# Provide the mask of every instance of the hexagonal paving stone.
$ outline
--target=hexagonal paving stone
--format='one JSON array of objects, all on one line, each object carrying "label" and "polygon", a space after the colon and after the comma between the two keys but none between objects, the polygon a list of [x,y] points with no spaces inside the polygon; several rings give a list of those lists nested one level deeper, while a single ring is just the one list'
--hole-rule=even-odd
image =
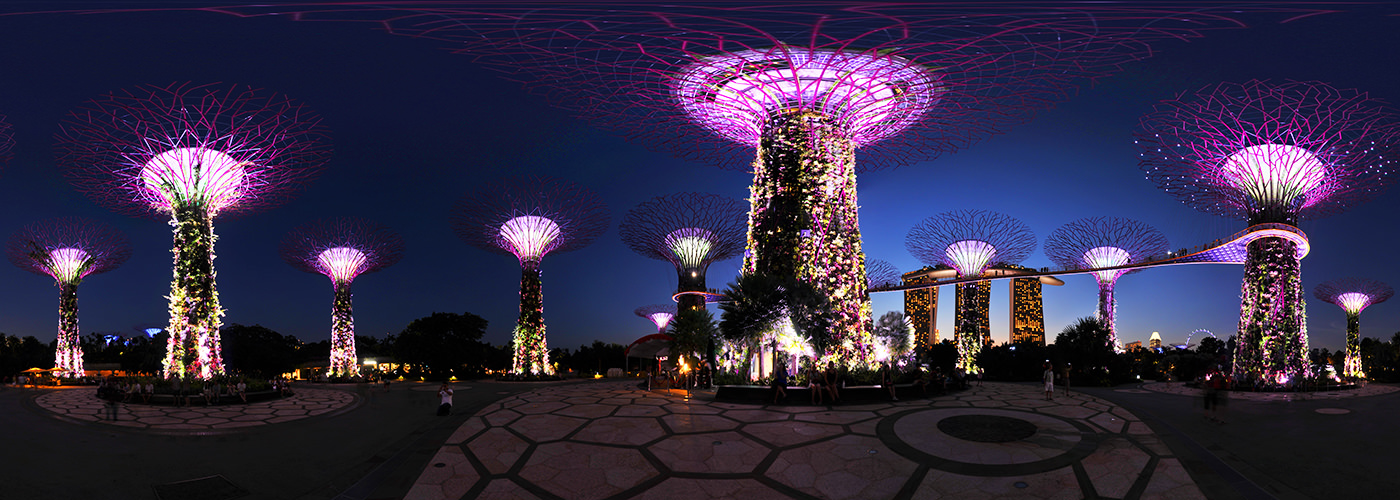
[{"label": "hexagonal paving stone", "polygon": [[879,415],[869,411],[842,411],[830,411],[826,412],[801,414],[794,417],[796,421],[808,421],[822,423],[843,424],[847,424],[875,418]]},{"label": "hexagonal paving stone", "polygon": [[789,497],[753,479],[702,480],[683,478],[670,478],[638,495],[631,500],[706,500],[716,498],[755,500],[783,500]]},{"label": "hexagonal paving stone", "polygon": [[487,469],[491,474],[499,474],[504,473],[512,467],[519,458],[528,448],[529,444],[504,428],[493,428],[487,430],[469,442],[467,448]]},{"label": "hexagonal paving stone", "polygon": [[790,416],[788,413],[757,409],[746,408],[742,409],[727,410],[721,415],[740,422],[762,422],[788,420]]},{"label": "hexagonal paving stone", "polygon": [[609,444],[641,445],[655,440],[667,434],[655,418],[612,417],[607,417],[590,422],[583,429],[573,436],[571,440]]},{"label": "hexagonal paving stone", "polygon": [[660,418],[673,433],[684,433],[707,432],[730,430],[739,426],[739,422],[716,415],[705,415],[681,414],[679,415],[667,415]]},{"label": "hexagonal paving stone", "polygon": [[460,426],[454,432],[445,442],[447,444],[459,444],[472,437],[486,428],[485,422],[479,417],[471,417]]},{"label": "hexagonal paving stone", "polygon": [[637,485],[659,474],[638,450],[567,442],[557,442],[538,446],[519,474],[521,478],[564,498],[583,500],[606,498]]},{"label": "hexagonal paving stone", "polygon": [[502,426],[507,425],[519,418],[521,414],[512,410],[498,410],[482,415],[482,417],[490,426]]},{"label": "hexagonal paving stone", "polygon": [[846,435],[834,439],[783,451],[766,472],[767,476],[787,485],[816,496],[833,499],[858,498],[892,498],[918,466],[886,448],[873,437]]},{"label": "hexagonal paving stone", "polygon": [[405,499],[419,499],[428,500],[461,498],[477,482],[479,476],[475,469],[459,447],[447,446],[441,448],[430,461],[406,496]]},{"label": "hexagonal paving stone", "polygon": [[578,404],[558,410],[553,414],[584,418],[598,418],[607,416],[612,414],[617,408],[616,406],[597,404]]},{"label": "hexagonal paving stone", "polygon": [[843,432],[842,427],[835,425],[809,422],[786,421],[782,422],[769,422],[743,425],[742,429],[744,432],[776,447],[785,447],[797,444],[805,443],[827,438]]},{"label": "hexagonal paving stone", "polygon": [[[1030,498],[1060,500],[1075,500],[1083,497],[1072,468],[1067,466],[1050,472],[1012,477],[986,477],[961,475],[933,469],[923,478],[912,498],[918,500],[933,500],[975,498]],[[1024,489],[1016,487],[1017,482],[1025,483]]]},{"label": "hexagonal paving stone", "polygon": [[561,439],[574,431],[588,421],[584,419],[548,414],[542,415],[525,415],[511,424],[510,428],[536,443]]},{"label": "hexagonal paving stone", "polygon": [[1202,499],[1206,498],[1192,480],[1177,459],[1162,459],[1158,463],[1141,498],[1145,500],[1155,500],[1162,499],[1183,500]]},{"label": "hexagonal paving stone", "polygon": [[1113,436],[1102,440],[1095,452],[1081,461],[1081,463],[1099,495],[1110,497],[1123,497],[1151,458],[1143,451],[1124,438]]},{"label": "hexagonal paving stone", "polygon": [[651,445],[648,450],[672,471],[685,472],[732,473],[750,473],[768,454],[770,449],[733,432],[722,432],[671,436]]},{"label": "hexagonal paving stone", "polygon": [[522,488],[511,480],[505,479],[497,479],[491,481],[482,492],[479,498],[481,500],[538,500],[539,497]]},{"label": "hexagonal paving stone", "polygon": [[562,402],[533,402],[513,408],[514,411],[524,414],[539,414],[552,412],[570,406],[569,404]]},{"label": "hexagonal paving stone", "polygon": [[615,412],[613,416],[642,417],[652,417],[670,414],[662,406],[631,406],[618,408]]}]

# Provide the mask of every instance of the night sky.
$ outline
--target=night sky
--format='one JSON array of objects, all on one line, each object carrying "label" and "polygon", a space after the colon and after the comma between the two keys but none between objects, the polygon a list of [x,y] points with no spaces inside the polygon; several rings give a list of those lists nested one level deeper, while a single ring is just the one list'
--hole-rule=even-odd
[{"label": "night sky", "polygon": [[[370,25],[179,13],[0,16],[0,112],[15,129],[15,157],[0,175],[0,235],[7,236],[30,222],[62,216],[84,216],[115,225],[132,239],[134,255],[121,269],[88,278],[79,289],[82,331],[131,335],[148,326],[164,326],[171,265],[171,232],[164,220],[140,219],[109,212],[72,188],[54,162],[53,136],[63,115],[87,99],[136,85],[181,81],[243,83],[287,94],[321,113],[333,136],[335,154],[323,173],[283,206],[215,221],[219,292],[228,324],[259,324],[309,342],[329,339],[331,288],[328,278],[298,271],[280,260],[277,243],[295,226],[323,217],[360,216],[400,231],[408,247],[401,263],[355,281],[355,316],[359,335],[383,336],[435,311],[470,312],[490,320],[486,342],[507,343],[517,314],[519,269],[515,259],[472,248],[454,236],[448,221],[451,204],[486,180],[513,174],[546,174],[572,179],[598,191],[613,212],[612,227],[587,249],[546,256],[542,265],[550,347],[576,347],[596,340],[627,343],[655,329],[631,312],[640,305],[669,302],[676,280],[670,264],[637,255],[619,240],[616,225],[626,211],[653,196],[693,190],[744,199],[752,176],[658,153],[547,105],[547,100],[429,41],[375,32]],[[1400,19],[1377,12],[1333,14],[1277,25],[1277,16],[1254,17],[1250,29],[1209,32],[1204,39],[1156,44],[1157,56],[1132,65],[1027,122],[953,155],[860,176],[861,225],[867,257],[890,261],[905,272],[923,266],[904,250],[904,235],[920,219],[948,210],[966,208],[1002,211],[1027,223],[1041,241],[1060,225],[1088,216],[1137,218],[1163,231],[1174,248],[1197,245],[1244,229],[1244,222],[1209,216],[1188,208],[1143,179],[1130,134],[1153,102],[1218,81],[1269,79],[1319,80],[1400,103],[1400,70],[1392,63],[1400,43]],[[1238,264],[1160,267],[1124,277],[1117,283],[1119,339],[1145,341],[1155,330],[1171,343],[1202,327],[1225,339],[1237,329],[1241,272]],[[1400,194],[1394,189],[1341,215],[1303,223],[1313,250],[1303,262],[1311,346],[1338,349],[1344,344],[1345,318],[1340,308],[1311,298],[1312,288],[1323,281],[1353,274],[1400,286],[1400,267],[1394,263]],[[57,290],[51,279],[0,265],[0,332],[51,341],[56,331]],[[1096,291],[1090,275],[1068,276],[1064,287],[1045,286],[1046,327],[1050,335],[1095,310]],[[1362,335],[1387,339],[1400,328],[1399,302],[1376,305],[1362,315]],[[994,283],[991,315],[994,340],[1007,341],[1008,283]],[[709,287],[724,288],[740,267],[738,258],[710,266]],[[901,293],[875,294],[874,314],[903,309]],[[952,325],[950,288],[939,310],[939,328],[947,338]],[[1023,265],[1053,266],[1038,249]]]}]

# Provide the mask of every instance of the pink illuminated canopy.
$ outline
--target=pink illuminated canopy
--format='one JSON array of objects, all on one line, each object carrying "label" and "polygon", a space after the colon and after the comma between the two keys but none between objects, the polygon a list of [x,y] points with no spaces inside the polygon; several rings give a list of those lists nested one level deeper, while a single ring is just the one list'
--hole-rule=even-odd
[{"label": "pink illuminated canopy", "polygon": [[1336,297],[1336,303],[1348,313],[1358,314],[1367,307],[1371,305],[1372,297],[1367,294],[1359,292],[1351,292],[1341,294]]},{"label": "pink illuminated canopy", "polygon": [[559,225],[546,217],[527,215],[513,218],[507,221],[502,225],[499,233],[503,241],[509,245],[511,251],[523,262],[528,261],[537,261],[550,250],[550,246],[560,235],[561,231]]},{"label": "pink illuminated canopy", "polygon": [[[1125,249],[1112,246],[1100,246],[1085,251],[1082,258],[1084,263],[1091,268],[1107,268],[1125,265],[1130,262],[1131,256]],[[1093,273],[1101,284],[1111,283],[1129,270],[1120,269],[1116,270],[1097,271]]]},{"label": "pink illuminated canopy", "polygon": [[70,282],[85,277],[91,262],[91,257],[88,252],[77,248],[57,248],[49,251],[45,265],[56,280],[63,282]]},{"label": "pink illuminated canopy", "polygon": [[710,254],[713,246],[713,233],[707,230],[699,228],[682,228],[668,234],[664,239],[666,245],[680,261],[685,268],[698,268]]},{"label": "pink illuminated canopy", "polygon": [[367,260],[367,255],[359,249],[348,247],[336,247],[324,250],[317,257],[317,265],[322,272],[337,282],[350,282],[359,274]]},{"label": "pink illuminated canopy", "polygon": [[141,175],[145,188],[157,194],[165,210],[176,205],[199,204],[216,211],[236,203],[242,194],[246,168],[241,162],[218,150],[197,147],[172,149],[156,155],[144,164]]},{"label": "pink illuminated canopy", "polygon": [[650,320],[656,325],[658,332],[664,331],[675,315],[669,312],[655,312],[646,316]]},{"label": "pink illuminated canopy", "polygon": [[1300,147],[1276,144],[1265,144],[1245,148],[1228,157],[1221,168],[1223,176],[1257,202],[1267,205],[1290,205],[1300,197],[1305,197],[1300,206],[1305,207],[1328,194],[1313,192],[1326,181],[1328,175],[1326,167],[1312,152]]},{"label": "pink illuminated canopy", "polygon": [[763,123],[775,116],[796,111],[813,111],[835,119],[857,145],[870,144],[895,134],[920,121],[944,91],[939,73],[898,56],[874,53],[847,53],[836,50],[779,46],[762,50],[747,50],[703,58],[680,71],[674,84],[676,97],[690,117],[721,136],[740,143],[757,147]]},{"label": "pink illuminated canopy", "polygon": [[949,245],[945,251],[948,263],[958,271],[959,276],[971,276],[980,275],[991,262],[992,258],[996,255],[996,248],[989,243],[978,240],[962,240]]}]

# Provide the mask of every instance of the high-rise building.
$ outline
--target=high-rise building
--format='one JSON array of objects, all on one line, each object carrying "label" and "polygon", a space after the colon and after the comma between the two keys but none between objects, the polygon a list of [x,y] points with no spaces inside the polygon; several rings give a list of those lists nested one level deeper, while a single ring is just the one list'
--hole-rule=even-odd
[{"label": "high-rise building", "polygon": [[[904,291],[904,299],[905,317],[913,327],[915,334],[915,348],[927,348],[938,342],[936,323],[936,317],[938,297],[938,287],[932,287],[923,289]],[[932,274],[935,269],[931,267],[925,267],[919,270],[903,274],[903,284],[907,285],[931,283],[937,280]]]},{"label": "high-rise building", "polygon": [[[990,325],[990,305],[991,285],[989,280],[956,285],[954,302],[967,304],[967,318],[963,310],[955,310],[955,325],[963,325],[966,320],[968,327],[968,331],[975,332],[982,340],[983,345],[991,344]],[[961,302],[960,296],[965,293],[970,293],[971,295],[967,302]]]},{"label": "high-rise building", "polygon": [[1010,284],[1011,305],[1010,312],[1011,343],[1034,343],[1045,346],[1045,331],[1042,296],[1042,282],[1037,278],[1013,278]]},{"label": "high-rise building", "polygon": [[1133,351],[1138,349],[1142,349],[1142,341],[1133,341],[1128,343],[1124,347],[1124,351]]},{"label": "high-rise building", "polygon": [[1159,332],[1153,332],[1149,340],[1148,348],[1158,350],[1162,347],[1162,341]]}]

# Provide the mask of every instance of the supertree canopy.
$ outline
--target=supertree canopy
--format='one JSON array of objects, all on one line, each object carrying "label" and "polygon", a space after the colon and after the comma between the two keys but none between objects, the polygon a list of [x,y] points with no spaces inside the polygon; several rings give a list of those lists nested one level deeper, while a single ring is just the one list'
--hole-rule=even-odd
[{"label": "supertree canopy", "polygon": [[6,252],[12,263],[23,269],[53,278],[59,290],[59,322],[56,340],[55,367],[60,375],[68,377],[81,377],[84,373],[83,358],[78,321],[77,287],[85,277],[115,269],[130,257],[131,247],[125,236],[116,229],[98,222],[79,218],[61,218],[29,225],[12,235],[6,244]]},{"label": "supertree canopy", "polygon": [[[1044,242],[1044,251],[1053,262],[1067,269],[1096,269],[1122,266],[1167,252],[1169,247],[1167,239],[1156,229],[1144,223],[1130,219],[1115,217],[1096,217],[1077,220],[1056,229]],[[1136,270],[1124,269],[1108,269],[1092,272],[1100,289],[1096,317],[1108,330],[1110,335],[1109,342],[1115,349],[1119,349],[1116,334],[1116,303],[1114,288],[1117,279]]]},{"label": "supertree canopy", "polygon": [[1349,377],[1365,377],[1360,355],[1359,318],[1362,311],[1368,307],[1386,301],[1394,295],[1394,289],[1385,283],[1370,279],[1347,277],[1320,283],[1314,290],[1315,297],[1326,302],[1339,306],[1345,311],[1347,319],[1346,352],[1343,375]]},{"label": "supertree canopy", "polygon": [[477,191],[466,196],[454,207],[452,222],[458,236],[468,243],[484,250],[517,256],[522,269],[520,292],[520,316],[515,330],[513,370],[518,374],[554,374],[553,368],[549,361],[543,314],[540,264],[544,255],[583,248],[608,229],[610,218],[607,208],[597,194],[569,181],[545,177],[524,177],[490,182]]},{"label": "supertree canopy", "polygon": [[[946,265],[956,270],[959,277],[981,276],[992,264],[1018,264],[1033,252],[1037,243],[1034,233],[1022,221],[1000,213],[981,210],[954,210],[927,218],[915,225],[906,236],[906,249],[927,266]],[[955,342],[958,347],[957,367],[977,372],[975,356],[983,347],[986,326],[973,319],[974,302],[979,295],[977,282],[958,284],[958,303],[956,307],[962,320],[955,328]]]},{"label": "supertree canopy", "polygon": [[76,186],[104,205],[127,213],[168,218],[174,233],[174,269],[169,304],[169,342],[163,366],[165,377],[193,376],[207,379],[223,372],[219,336],[222,312],[215,286],[213,221],[216,216],[268,207],[283,200],[322,169],[330,154],[328,132],[314,112],[285,96],[240,85],[173,84],[166,86],[144,86],[96,98],[69,114],[57,136],[58,160]]},{"label": "supertree canopy", "polygon": [[677,305],[673,304],[656,304],[637,308],[634,313],[638,316],[648,320],[653,323],[656,328],[658,333],[664,332],[671,321],[676,316],[677,310]]},{"label": "supertree canopy", "polygon": [[646,257],[670,262],[676,269],[678,277],[677,299],[680,310],[697,310],[705,308],[705,295],[691,292],[706,292],[706,271],[711,263],[737,256],[743,251],[745,239],[745,208],[741,201],[716,195],[697,193],[677,193],[651,199],[638,205],[625,215],[619,227],[620,237],[632,250]]},{"label": "supertree canopy", "polygon": [[330,365],[331,376],[348,377],[359,374],[356,347],[351,286],[357,276],[386,268],[401,259],[404,245],[399,235],[387,227],[367,220],[352,218],[339,218],[316,221],[297,227],[284,238],[280,246],[280,254],[287,263],[302,271],[326,275],[331,280],[333,287]]},{"label": "supertree canopy", "polygon": [[865,265],[867,280],[867,288],[874,288],[879,286],[892,285],[899,285],[902,281],[902,273],[892,264],[884,260],[866,258]]},{"label": "supertree canopy", "polygon": [[1305,15],[1319,10],[1288,6],[1149,2],[1051,5],[1039,2],[818,2],[763,5],[704,2],[659,5],[623,2],[399,2],[332,2],[208,9],[243,16],[276,15],[305,20],[377,21],[388,32],[451,43],[451,49],[550,94],[555,102],[608,127],[621,129],[644,144],[754,173],[744,271],[808,280],[829,296],[835,309],[836,357],[869,359],[870,306],[857,213],[856,172],[905,164],[963,148],[1067,97],[1079,83],[1112,73],[1122,64],[1149,56],[1151,42],[1195,38],[1204,30],[1239,27],[1242,15],[1264,11]]},{"label": "supertree canopy", "polygon": [[1300,246],[1307,238],[1296,227],[1300,218],[1315,218],[1338,213],[1381,192],[1395,176],[1400,121],[1384,102],[1354,90],[1339,90],[1319,82],[1284,82],[1250,81],[1243,83],[1220,83],[1163,102],[1143,118],[1136,142],[1140,153],[1140,164],[1149,179],[1190,206],[1206,213],[1246,219],[1252,228],[1283,230],[1292,236],[1260,238],[1249,243],[1242,289],[1241,317],[1234,366],[1237,373],[1263,377],[1274,382],[1285,382],[1304,373],[1308,353],[1304,292],[1301,285]]}]

